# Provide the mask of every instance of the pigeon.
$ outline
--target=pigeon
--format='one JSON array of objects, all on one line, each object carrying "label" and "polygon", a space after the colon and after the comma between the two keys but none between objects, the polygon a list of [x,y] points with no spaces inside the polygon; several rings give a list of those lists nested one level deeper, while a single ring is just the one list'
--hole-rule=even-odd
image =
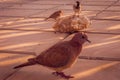
[{"label": "pigeon", "polygon": [[27,66],[31,66],[37,64],[47,67],[55,71],[56,72],[51,73],[54,75],[56,75],[66,79],[74,78],[73,76],[64,74],[64,72],[61,72],[64,70],[71,67],[75,62],[77,59],[82,49],[82,46],[86,41],[91,42],[88,39],[87,35],[85,33],[79,32],[78,33],[74,33],[76,34],[72,37],[73,38],[67,41],[64,41],[56,43],[56,44],[44,51],[40,54],[37,56],[33,58],[28,59],[28,61],[20,65],[14,67],[14,69],[21,68]]},{"label": "pigeon", "polygon": [[45,18],[45,21],[49,19],[53,19],[56,20],[63,15],[63,11],[62,10],[58,10],[60,11],[57,11],[52,14],[47,18]]},{"label": "pigeon", "polygon": [[75,5],[73,5],[73,9],[75,13],[75,15],[79,14],[81,10],[81,5],[79,1],[78,2],[77,0]]}]

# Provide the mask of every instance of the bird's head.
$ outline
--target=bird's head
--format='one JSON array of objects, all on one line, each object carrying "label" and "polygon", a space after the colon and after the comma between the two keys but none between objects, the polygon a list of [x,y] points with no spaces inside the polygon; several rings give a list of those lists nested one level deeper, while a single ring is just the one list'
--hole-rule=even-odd
[{"label": "bird's head", "polygon": [[78,32],[80,33],[76,33],[72,39],[72,41],[79,42],[77,43],[82,44],[87,41],[87,42],[91,43],[90,39],[89,41],[88,38],[87,34],[86,34],[82,32]]},{"label": "bird's head", "polygon": [[58,13],[62,15],[63,15],[63,11],[61,10],[59,10]]},{"label": "bird's head", "polygon": [[77,8],[80,8],[81,7],[81,3],[78,1],[76,1],[76,5],[73,5]]},{"label": "bird's head", "polygon": [[78,1],[75,2],[78,4],[80,4],[80,2]]},{"label": "bird's head", "polygon": [[62,13],[64,11],[60,10],[59,9],[58,13]]}]

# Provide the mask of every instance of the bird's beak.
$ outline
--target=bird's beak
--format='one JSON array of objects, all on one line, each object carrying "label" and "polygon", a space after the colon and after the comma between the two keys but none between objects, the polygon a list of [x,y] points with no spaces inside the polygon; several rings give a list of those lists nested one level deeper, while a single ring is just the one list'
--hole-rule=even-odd
[{"label": "bird's beak", "polygon": [[90,43],[91,43],[91,41],[87,39],[85,40]]}]

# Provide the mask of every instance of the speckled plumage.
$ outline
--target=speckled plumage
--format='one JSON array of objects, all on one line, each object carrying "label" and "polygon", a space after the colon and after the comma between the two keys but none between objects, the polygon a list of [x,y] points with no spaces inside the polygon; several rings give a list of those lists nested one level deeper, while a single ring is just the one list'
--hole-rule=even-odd
[{"label": "speckled plumage", "polygon": [[52,19],[56,20],[63,15],[63,11],[62,10],[58,10],[60,11],[57,11],[53,13],[47,18],[45,18],[45,20]]}]

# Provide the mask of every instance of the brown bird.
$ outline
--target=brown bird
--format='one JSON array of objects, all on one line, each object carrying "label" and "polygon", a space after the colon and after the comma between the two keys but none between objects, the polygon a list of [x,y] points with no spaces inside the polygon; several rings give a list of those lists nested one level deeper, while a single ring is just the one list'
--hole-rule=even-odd
[{"label": "brown bird", "polygon": [[77,33],[76,33],[71,40],[67,41],[65,41],[58,43],[54,45],[48,49],[44,51],[39,55],[37,57],[28,59],[28,61],[27,62],[22,64],[15,67],[14,68],[14,69],[23,67],[28,66],[34,65],[37,64],[45,66],[50,68],[56,71],[57,72],[53,72],[53,74],[58,76],[58,75],[66,79],[73,78],[73,76],[67,75],[66,75],[62,72],[63,70],[68,68],[72,66],[72,65],[76,60],[80,53],[81,52],[83,43],[87,42],[85,41],[91,42],[88,39],[87,35],[84,33],[79,33],[81,32]]},{"label": "brown bird", "polygon": [[58,10],[60,11],[57,11],[52,14],[47,18],[46,17],[45,21],[51,18],[52,19],[56,20],[63,15],[63,11],[62,10]]},{"label": "brown bird", "polygon": [[75,5],[73,5],[73,9],[75,13],[74,14],[76,15],[80,13],[81,11],[81,5],[79,1],[78,2],[77,0]]}]

